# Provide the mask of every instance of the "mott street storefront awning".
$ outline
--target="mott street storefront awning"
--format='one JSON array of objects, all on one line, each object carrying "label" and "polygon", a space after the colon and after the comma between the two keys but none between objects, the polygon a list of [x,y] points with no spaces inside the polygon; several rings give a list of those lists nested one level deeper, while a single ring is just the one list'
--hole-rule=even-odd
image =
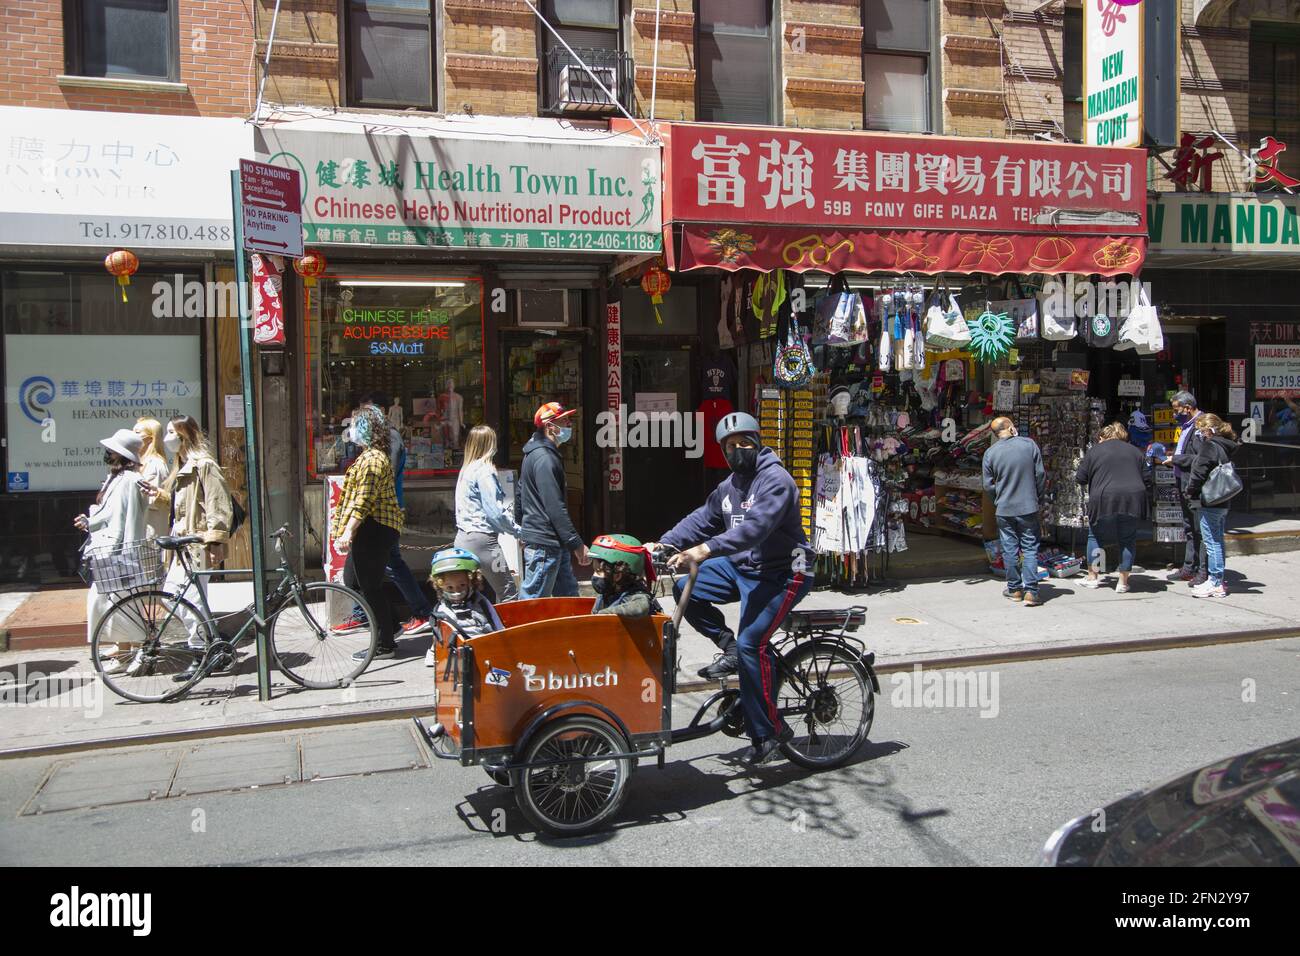
[{"label": "mott street storefront awning", "polygon": [[683,271],[702,268],[839,272],[988,273],[1093,273],[1109,276],[1139,272],[1146,254],[1146,165],[1143,151],[1029,142],[675,123],[659,126],[666,142],[666,251],[676,253],[673,234],[680,231],[680,255],[668,263]]}]

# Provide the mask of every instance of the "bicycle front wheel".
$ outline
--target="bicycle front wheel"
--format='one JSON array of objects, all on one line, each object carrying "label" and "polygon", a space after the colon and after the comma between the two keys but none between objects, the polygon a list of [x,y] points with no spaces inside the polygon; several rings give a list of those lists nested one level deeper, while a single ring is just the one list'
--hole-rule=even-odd
[{"label": "bicycle front wheel", "polygon": [[[270,620],[270,642],[280,670],[289,679],[302,686],[315,689],[325,689],[345,686],[360,675],[370,663],[375,650],[378,632],[373,613],[362,595],[342,585],[329,582],[315,582],[306,585],[290,596]],[[334,630],[352,617],[354,608],[360,606],[368,624],[349,630]]]},{"label": "bicycle front wheel", "polygon": [[815,770],[830,769],[842,765],[858,750],[867,737],[874,717],[874,696],[870,677],[857,654],[839,642],[817,640],[798,646],[783,658],[783,675],[777,693],[777,704],[795,734],[781,749],[788,759],[802,767]]},{"label": "bicycle front wheel", "polygon": [[[159,702],[182,696],[202,677],[201,668],[186,680],[176,680],[196,659],[205,657],[211,642],[211,631],[203,616],[192,603],[171,593],[158,590],[132,592],[116,602],[98,623],[92,639],[92,659],[106,686],[121,697],[138,702]],[[190,648],[187,621],[195,628],[196,642],[202,642],[202,648]],[[100,650],[113,647],[112,653],[105,654]]]}]

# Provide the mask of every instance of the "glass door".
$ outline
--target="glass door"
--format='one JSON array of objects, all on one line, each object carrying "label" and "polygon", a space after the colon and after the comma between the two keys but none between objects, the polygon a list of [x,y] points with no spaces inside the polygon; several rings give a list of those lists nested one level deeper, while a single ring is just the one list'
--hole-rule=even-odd
[{"label": "glass door", "polygon": [[513,333],[506,336],[504,344],[505,376],[504,402],[506,406],[500,443],[506,446],[508,467],[518,472],[522,465],[523,446],[534,434],[533,417],[538,407],[552,400],[580,411],[573,418],[573,438],[559,449],[565,468],[568,511],[578,531],[586,539],[588,535],[585,519],[585,437],[594,425],[582,411],[582,338],[573,334],[538,335],[526,333]]}]

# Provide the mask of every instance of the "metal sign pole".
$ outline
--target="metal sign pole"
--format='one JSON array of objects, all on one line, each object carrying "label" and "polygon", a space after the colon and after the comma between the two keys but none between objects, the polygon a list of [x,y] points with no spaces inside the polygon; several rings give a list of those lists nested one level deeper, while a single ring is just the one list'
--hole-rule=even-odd
[{"label": "metal sign pole", "polygon": [[[246,475],[248,494],[248,521],[250,530],[255,613],[260,620],[266,615],[262,519],[262,498],[257,443],[251,343],[252,330],[243,234],[243,215],[239,171],[231,170],[232,206],[239,320],[240,363],[243,400],[246,455]],[[256,627],[256,642],[259,700],[268,701],[271,697],[268,637],[266,627]]]}]

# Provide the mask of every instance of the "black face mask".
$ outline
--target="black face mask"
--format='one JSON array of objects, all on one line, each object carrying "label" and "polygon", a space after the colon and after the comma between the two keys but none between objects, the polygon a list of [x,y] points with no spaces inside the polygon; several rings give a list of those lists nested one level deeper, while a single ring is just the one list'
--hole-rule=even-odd
[{"label": "black face mask", "polygon": [[600,595],[604,595],[609,588],[609,577],[605,575],[598,576],[593,574],[591,578],[591,585],[596,594]]},{"label": "black face mask", "polygon": [[744,476],[748,476],[754,474],[760,449],[735,447],[725,452],[725,456],[730,468],[734,473]]}]

